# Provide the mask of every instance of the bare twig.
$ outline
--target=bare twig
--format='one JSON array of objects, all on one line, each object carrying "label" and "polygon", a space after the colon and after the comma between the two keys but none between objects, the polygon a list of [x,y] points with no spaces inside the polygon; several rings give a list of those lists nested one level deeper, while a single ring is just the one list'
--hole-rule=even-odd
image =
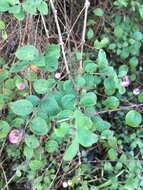
[{"label": "bare twig", "polygon": [[42,14],[41,17],[44,27],[44,29],[48,39],[49,39],[49,32],[46,26],[45,20]]},{"label": "bare twig", "polygon": [[5,181],[6,185],[5,186],[6,189],[9,190],[7,177],[3,167],[1,163],[0,165],[1,169],[2,170]]},{"label": "bare twig", "polygon": [[16,176],[16,172],[9,180],[9,182],[8,180],[3,188],[0,189],[2,190],[6,190],[4,189],[8,187],[8,186],[12,181],[15,177]]},{"label": "bare twig", "polygon": [[63,159],[62,159],[57,170],[55,175],[53,179],[48,188],[48,190],[50,190],[52,187],[53,183],[54,183],[57,176],[59,172],[63,162]]},{"label": "bare twig", "polygon": [[64,47],[64,43],[62,37],[61,31],[58,19],[57,15],[57,11],[54,5],[53,0],[50,0],[51,7],[53,12],[56,25],[58,32],[59,39],[59,43],[61,46],[63,57],[66,69],[67,74],[70,75],[70,70],[69,69],[67,60],[65,51]]},{"label": "bare twig", "polygon": [[76,19],[72,25],[71,29],[70,30],[67,37],[66,42],[67,44],[67,40],[68,41],[73,30],[75,26],[81,15],[85,8],[83,8],[78,15]]},{"label": "bare twig", "polygon": [[92,114],[94,115],[98,115],[102,114],[115,112],[119,111],[128,110],[131,108],[138,108],[143,107],[143,104],[133,104],[129,106],[123,106],[116,109],[107,110],[101,111],[94,113]]},{"label": "bare twig", "polygon": [[36,46],[37,40],[38,28],[39,23],[40,19],[40,17],[39,15],[37,22],[35,30],[35,35],[34,39],[35,37],[34,42],[35,47]]},{"label": "bare twig", "polygon": [[79,71],[82,72],[82,61],[83,63],[82,59],[83,55],[83,50],[85,42],[86,29],[87,25],[87,19],[88,11],[90,4],[89,0],[85,0],[85,13],[84,18],[83,29],[82,34],[81,49],[81,57]]},{"label": "bare twig", "polygon": [[1,155],[5,146],[6,140],[4,140],[1,146],[0,151],[0,158],[1,156]]}]

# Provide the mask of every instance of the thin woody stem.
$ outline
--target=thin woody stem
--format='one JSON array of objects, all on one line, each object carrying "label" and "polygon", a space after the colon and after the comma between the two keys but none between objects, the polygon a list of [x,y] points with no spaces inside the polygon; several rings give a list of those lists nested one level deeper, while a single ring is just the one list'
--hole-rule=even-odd
[{"label": "thin woody stem", "polygon": [[107,110],[101,111],[94,113],[92,114],[94,115],[98,115],[108,113],[116,112],[120,111],[129,110],[131,108],[138,108],[143,107],[143,104],[133,104],[129,106],[123,106],[116,109]]},{"label": "thin woody stem", "polygon": [[65,51],[64,47],[64,43],[62,37],[61,31],[58,19],[57,15],[57,11],[54,5],[53,0],[50,0],[51,7],[53,12],[54,17],[57,29],[59,38],[59,43],[61,46],[63,57],[66,69],[67,74],[70,75],[70,70],[69,69],[67,60]]},{"label": "thin woody stem", "polygon": [[82,73],[82,68],[83,58],[82,60],[83,56],[83,52],[85,41],[86,32],[87,24],[87,19],[88,11],[90,4],[89,0],[85,0],[85,6],[84,4],[85,8],[84,20],[83,27],[82,35],[81,46],[81,57],[79,69],[80,73]]},{"label": "thin woody stem", "polygon": [[46,26],[45,20],[42,14],[41,17],[44,27],[44,29],[48,39],[49,39],[49,32]]}]

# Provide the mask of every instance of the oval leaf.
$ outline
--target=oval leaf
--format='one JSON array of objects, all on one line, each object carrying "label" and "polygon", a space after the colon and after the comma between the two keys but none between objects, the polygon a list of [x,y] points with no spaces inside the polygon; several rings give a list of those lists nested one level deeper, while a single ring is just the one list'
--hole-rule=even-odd
[{"label": "oval leaf", "polygon": [[125,118],[126,123],[128,126],[136,128],[137,127],[141,124],[142,118],[141,114],[138,112],[134,110],[132,110],[128,112]]},{"label": "oval leaf", "polygon": [[33,61],[38,55],[38,51],[34,46],[30,45],[25,45],[27,46],[24,46],[20,48],[16,51],[16,57],[21,60],[26,61]]},{"label": "oval leaf", "polygon": [[31,102],[27,100],[21,99],[22,100],[18,100],[14,102],[10,103],[10,107],[13,112],[18,115],[22,116],[26,116],[30,114],[30,112],[31,114],[33,110],[33,106]]},{"label": "oval leaf", "polygon": [[71,145],[69,146],[64,155],[64,159],[65,161],[69,161],[73,159],[76,155],[79,149],[79,145],[78,138],[77,135],[73,140]]},{"label": "oval leaf", "polygon": [[0,139],[5,138],[8,134],[10,130],[9,124],[5,121],[1,120],[0,123]]},{"label": "oval leaf", "polygon": [[93,133],[89,130],[85,128],[80,127],[79,129],[78,127],[78,136],[79,142],[82,146],[86,147],[90,147],[91,146],[95,143],[96,143],[98,139],[97,135]]},{"label": "oval leaf", "polygon": [[25,142],[28,147],[32,149],[34,149],[38,147],[39,145],[40,144],[38,139],[36,139],[38,138],[33,135],[27,135],[25,138]]},{"label": "oval leaf", "polygon": [[97,98],[96,94],[93,93],[93,92],[89,92],[81,96],[80,102],[80,106],[81,105],[86,107],[87,106],[92,106],[96,104]]},{"label": "oval leaf", "polygon": [[31,123],[30,127],[33,132],[38,135],[46,135],[48,132],[48,126],[45,120],[40,117],[38,117],[34,118],[31,122]]},{"label": "oval leaf", "polygon": [[38,79],[40,80],[36,80],[34,83],[34,90],[39,94],[44,94],[48,92],[48,81],[44,79]]}]

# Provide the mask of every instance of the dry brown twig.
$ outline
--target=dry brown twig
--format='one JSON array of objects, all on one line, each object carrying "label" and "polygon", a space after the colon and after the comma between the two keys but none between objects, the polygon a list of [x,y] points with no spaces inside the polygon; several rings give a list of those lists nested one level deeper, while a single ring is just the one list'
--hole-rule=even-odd
[{"label": "dry brown twig", "polygon": [[85,0],[85,6],[84,4],[85,8],[84,20],[83,27],[82,35],[81,46],[81,57],[79,69],[80,73],[82,73],[82,64],[83,60],[82,62],[83,52],[85,41],[86,32],[87,24],[87,19],[88,11],[90,4],[89,0]]},{"label": "dry brown twig", "polygon": [[48,39],[49,39],[49,32],[46,26],[46,23],[44,18],[42,14],[41,13],[41,18],[43,23],[45,32]]},{"label": "dry brown twig", "polygon": [[6,185],[5,184],[5,189],[9,190],[7,177],[3,167],[1,163],[0,165],[0,169],[1,168],[3,173]]},{"label": "dry brown twig", "polygon": [[51,9],[52,9],[56,25],[58,33],[59,39],[59,43],[61,46],[63,56],[64,62],[66,69],[67,74],[70,75],[70,72],[67,60],[65,51],[64,46],[64,41],[63,43],[62,35],[58,19],[57,15],[57,11],[54,5],[53,0],[50,0]]},{"label": "dry brown twig", "polygon": [[99,115],[107,113],[117,112],[120,111],[129,110],[131,108],[138,108],[143,107],[143,104],[134,104],[127,106],[123,106],[116,109],[106,110],[100,111],[98,112],[92,114],[94,115]]}]

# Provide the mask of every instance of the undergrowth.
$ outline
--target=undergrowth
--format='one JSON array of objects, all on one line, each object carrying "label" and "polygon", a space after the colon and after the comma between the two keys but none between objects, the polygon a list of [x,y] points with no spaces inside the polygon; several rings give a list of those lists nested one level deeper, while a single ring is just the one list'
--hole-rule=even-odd
[{"label": "undergrowth", "polygon": [[143,105],[142,47],[143,43],[143,4],[141,0],[94,0],[90,1],[72,0],[1,0],[0,7],[0,112],[0,190],[61,190],[65,189],[72,190],[143,190],[143,127],[142,123]]}]

